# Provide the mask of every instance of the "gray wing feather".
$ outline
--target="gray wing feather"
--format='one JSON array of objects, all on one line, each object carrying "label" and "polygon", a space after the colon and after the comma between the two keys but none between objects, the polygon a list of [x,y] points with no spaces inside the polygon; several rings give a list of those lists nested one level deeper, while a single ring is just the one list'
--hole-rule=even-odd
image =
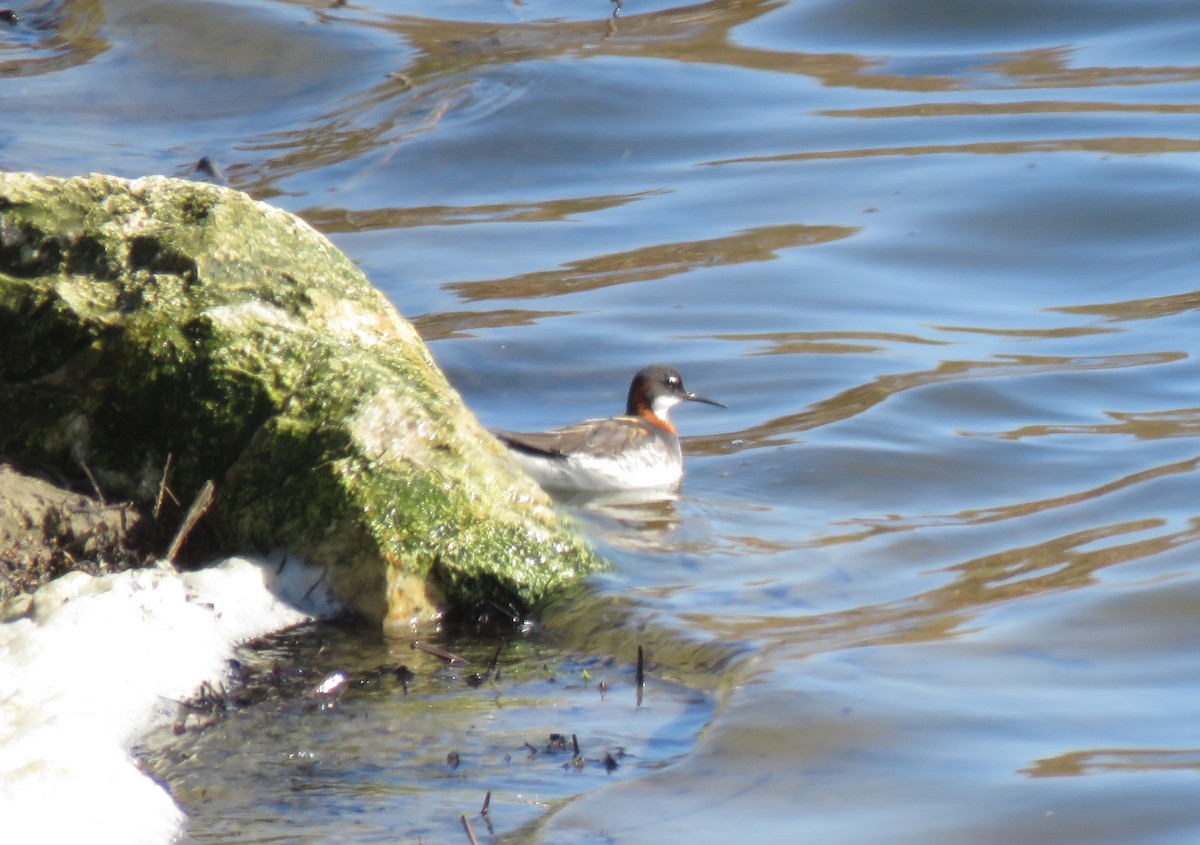
[{"label": "gray wing feather", "polygon": [[653,435],[637,418],[618,417],[587,421],[546,432],[525,433],[500,430],[492,430],[493,435],[509,447],[525,453],[552,458],[567,458],[576,454],[610,455],[629,447],[639,445]]}]

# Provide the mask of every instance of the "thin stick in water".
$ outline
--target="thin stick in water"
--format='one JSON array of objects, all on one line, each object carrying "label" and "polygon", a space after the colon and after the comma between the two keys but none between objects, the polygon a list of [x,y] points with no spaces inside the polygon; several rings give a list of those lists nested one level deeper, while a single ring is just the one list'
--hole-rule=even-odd
[{"label": "thin stick in water", "polygon": [[471,827],[469,822],[464,814],[460,816],[461,823],[467,835],[470,845],[480,845]]},{"label": "thin stick in water", "polygon": [[443,660],[452,665],[467,665],[471,662],[463,657],[436,646],[417,641],[413,641],[410,647],[414,650],[419,650]]},{"label": "thin stick in water", "polygon": [[95,477],[86,462],[80,459],[79,463],[83,471],[89,480],[98,499],[101,505],[106,507],[107,503],[106,499]]},{"label": "thin stick in water", "polygon": [[173,453],[168,453],[165,461],[153,511],[153,516],[156,521],[159,518],[164,497],[167,490],[167,480],[173,458]]},{"label": "thin stick in water", "polygon": [[642,704],[645,680],[644,673],[644,653],[643,648],[640,644],[637,648],[637,660],[635,677],[636,689],[636,704],[639,708]]},{"label": "thin stick in water", "polygon": [[203,485],[168,549],[164,559],[173,564],[176,556],[187,537],[204,514],[212,504],[215,489],[213,481],[210,479]]},{"label": "thin stick in water", "polygon": [[[316,588],[323,582],[328,572],[328,565],[322,571],[321,575],[318,578],[306,591],[303,595],[303,600],[307,601]],[[280,568],[282,570],[282,564]]]},{"label": "thin stick in water", "polygon": [[497,646],[495,651],[484,674],[487,676],[491,675],[496,669],[498,660],[501,650],[503,644]]}]

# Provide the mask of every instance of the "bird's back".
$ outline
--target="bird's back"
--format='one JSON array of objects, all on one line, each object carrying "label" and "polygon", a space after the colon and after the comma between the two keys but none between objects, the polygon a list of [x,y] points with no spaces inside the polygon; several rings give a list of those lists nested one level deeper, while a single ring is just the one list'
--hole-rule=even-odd
[{"label": "bird's back", "polygon": [[509,447],[527,472],[545,488],[560,490],[621,490],[636,487],[670,486],[682,478],[682,458],[678,439],[674,434],[636,417],[623,416],[590,420],[545,432],[492,431],[494,435]]}]

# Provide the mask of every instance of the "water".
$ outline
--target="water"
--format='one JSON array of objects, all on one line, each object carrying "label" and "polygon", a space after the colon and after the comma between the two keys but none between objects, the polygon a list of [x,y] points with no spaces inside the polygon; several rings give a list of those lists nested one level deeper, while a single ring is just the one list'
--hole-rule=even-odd
[{"label": "water", "polygon": [[[328,712],[281,705],[195,737],[212,781],[177,775],[193,841],[466,841],[457,819],[495,790],[496,838],[536,842],[722,842],[749,834],[758,842],[1182,843],[1195,841],[1200,592],[1196,561],[1200,267],[1200,5],[1182,2],[719,2],[695,4],[582,2],[411,4],[112,2],[18,4],[21,25],[0,28],[0,167],[56,173],[184,174],[209,155],[234,185],[302,215],[336,241],[419,327],[456,387],[486,424],[519,430],[617,412],[634,370],[659,359],[680,367],[690,388],[732,407],[679,409],[689,473],[679,500],[581,515],[616,567],[587,596],[545,614],[546,636],[510,647],[519,715],[477,741],[489,754],[557,729],[552,708],[578,707],[574,730],[608,744],[651,745],[625,695],[615,713],[592,691],[550,694],[517,668],[545,659],[566,675],[607,659],[627,684],[635,646],[645,642],[676,717],[655,729],[671,743],[612,776],[554,770],[552,796],[538,804],[517,800],[550,771],[466,766],[446,797],[445,746],[462,743],[438,708],[482,708],[486,695],[429,667],[423,687],[365,693]],[[247,784],[246,810],[215,795],[248,738],[272,761],[303,751],[323,755],[320,790]],[[369,721],[385,750],[429,746],[428,760],[401,775],[363,749]],[[370,664],[408,646],[346,637],[347,662]],[[364,825],[315,823],[331,807]]]},{"label": "water", "polygon": [[[270,671],[284,692],[175,738],[162,731],[146,740],[143,757],[192,813],[188,842],[209,843],[278,838],[289,842],[444,840],[465,814],[479,832],[535,830],[548,812],[589,791],[641,778],[682,758],[712,713],[712,697],[677,683],[651,677],[639,703],[633,679],[619,662],[606,658],[570,659],[558,648],[522,640],[491,642],[457,640],[455,653],[471,663],[451,665],[373,632],[325,628],[273,640],[267,650],[251,650],[245,658],[254,678]],[[323,678],[334,677],[349,665],[349,681],[335,697],[315,694]],[[395,676],[400,666],[412,673],[406,684]]]}]

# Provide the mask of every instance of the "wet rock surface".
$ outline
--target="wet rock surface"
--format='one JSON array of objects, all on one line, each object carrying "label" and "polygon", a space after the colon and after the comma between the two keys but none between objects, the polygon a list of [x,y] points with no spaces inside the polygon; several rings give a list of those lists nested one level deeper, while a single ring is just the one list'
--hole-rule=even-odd
[{"label": "wet rock surface", "polygon": [[559,521],[545,496],[463,406],[409,323],[329,241],[296,217],[228,189],[162,177],[127,180],[104,176],[64,179],[0,173],[0,402],[23,413],[0,416],[0,452],[90,477],[97,489],[144,504],[167,492],[186,507],[210,481],[216,491],[206,520],[223,552],[286,550],[319,569],[345,604],[368,618],[399,624],[493,604],[521,609],[544,602],[601,564],[575,533]]}]

